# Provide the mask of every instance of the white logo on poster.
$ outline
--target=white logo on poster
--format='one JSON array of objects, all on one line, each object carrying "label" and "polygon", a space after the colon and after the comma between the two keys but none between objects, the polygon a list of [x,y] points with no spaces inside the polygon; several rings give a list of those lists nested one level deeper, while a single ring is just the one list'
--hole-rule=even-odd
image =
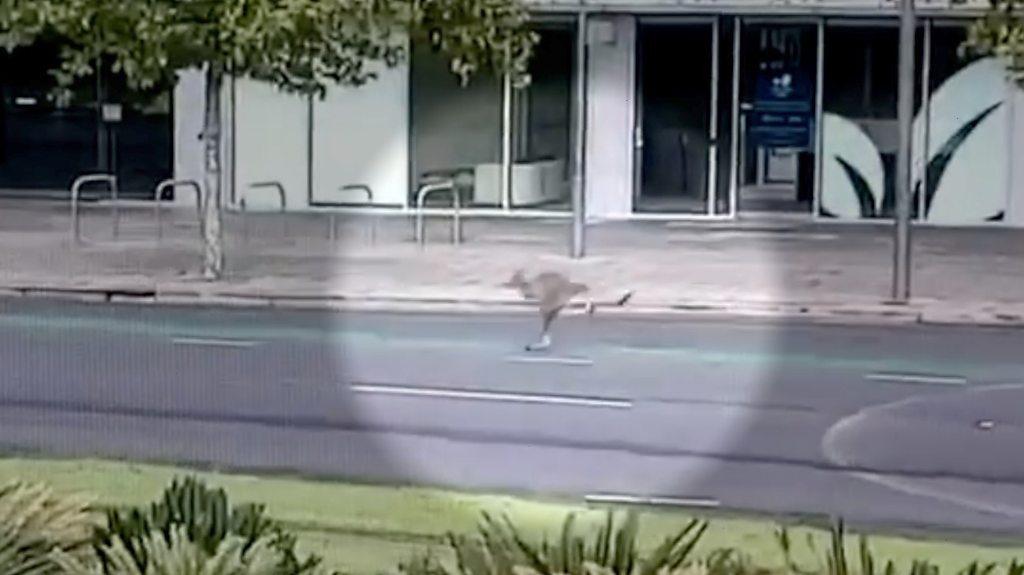
[{"label": "white logo on poster", "polygon": [[789,97],[793,92],[793,87],[792,74],[786,73],[772,79],[772,92],[774,96],[781,99]]}]

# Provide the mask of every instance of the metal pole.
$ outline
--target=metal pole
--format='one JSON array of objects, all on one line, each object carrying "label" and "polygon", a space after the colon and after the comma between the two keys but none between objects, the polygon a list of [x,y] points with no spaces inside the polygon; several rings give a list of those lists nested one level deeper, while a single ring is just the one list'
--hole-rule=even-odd
[{"label": "metal pole", "polygon": [[818,219],[821,215],[821,202],[823,182],[824,154],[824,94],[825,22],[823,18],[818,20],[817,27],[816,71],[814,113],[814,155],[813,196],[812,200],[813,218]]},{"label": "metal pole", "polygon": [[923,47],[922,45],[923,57],[921,79],[922,84],[921,107],[921,115],[924,119],[923,124],[922,150],[915,152],[921,161],[920,168],[920,191],[916,208],[918,221],[924,221],[926,216],[926,199],[928,192],[927,169],[931,147],[931,96],[930,92],[931,78],[931,37],[933,20],[928,19],[923,22],[924,28]]},{"label": "metal pole", "polygon": [[732,80],[731,141],[729,188],[729,216],[733,218],[737,215],[738,192],[741,156],[740,137],[741,137],[740,94],[741,51],[742,47],[741,42],[741,18],[737,16],[734,20],[733,29],[733,57]]},{"label": "metal pole", "polygon": [[587,102],[586,93],[588,28],[586,12],[580,12],[577,19],[576,64],[574,142],[574,170],[572,186],[572,205],[573,215],[572,222],[571,257],[575,259],[583,258],[585,254],[585,163]]},{"label": "metal pole", "polygon": [[910,297],[910,207],[912,191],[912,130],[914,87],[915,26],[914,0],[901,0],[899,48],[898,122],[899,126],[899,147],[897,159],[895,199],[894,256],[892,298],[895,303],[906,303]]}]

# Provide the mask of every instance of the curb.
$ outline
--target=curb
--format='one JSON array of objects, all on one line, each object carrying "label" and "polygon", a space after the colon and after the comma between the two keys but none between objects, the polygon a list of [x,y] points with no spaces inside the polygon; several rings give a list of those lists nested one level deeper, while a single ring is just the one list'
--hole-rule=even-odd
[{"label": "curb", "polygon": [[[229,288],[218,290],[214,284],[201,284],[193,288],[174,286],[161,290],[158,284],[127,285],[123,282],[113,282],[109,285],[74,286],[55,283],[38,285],[0,285],[0,297],[46,298],[90,302],[234,307],[418,313],[535,313],[535,308],[528,302],[513,298],[437,298],[406,296],[380,296],[305,294],[241,291]],[[916,325],[1024,328],[1024,315],[987,308],[965,312],[950,312],[948,307],[914,305],[798,303],[745,302],[737,301],[620,304],[616,300],[593,301],[598,314],[623,318],[674,317],[692,319],[712,319],[735,318],[854,325]],[[574,302],[569,309],[583,311],[584,302]]]}]

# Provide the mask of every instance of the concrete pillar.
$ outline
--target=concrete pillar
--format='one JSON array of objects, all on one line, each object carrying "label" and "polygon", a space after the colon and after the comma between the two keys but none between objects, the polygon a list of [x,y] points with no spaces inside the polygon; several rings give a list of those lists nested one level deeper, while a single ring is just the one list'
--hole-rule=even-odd
[{"label": "concrete pillar", "polygon": [[591,220],[627,216],[632,212],[634,151],[632,146],[635,115],[635,80],[636,18],[628,15],[596,15],[589,18],[590,47],[588,77],[586,159],[585,168],[586,206],[587,218]]}]

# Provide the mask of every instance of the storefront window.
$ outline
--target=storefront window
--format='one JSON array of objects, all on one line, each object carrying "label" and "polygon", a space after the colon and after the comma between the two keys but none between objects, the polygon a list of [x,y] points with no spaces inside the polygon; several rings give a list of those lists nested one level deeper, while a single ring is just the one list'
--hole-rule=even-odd
[{"label": "storefront window", "polygon": [[0,89],[3,95],[3,105],[0,111],[0,127],[2,134],[0,149],[0,188],[12,190],[67,190],[74,179],[82,173],[97,171],[100,167],[97,153],[99,127],[95,79],[86,79],[73,86],[63,99],[55,97],[56,82],[48,72],[59,62],[57,46],[41,44],[15,50],[10,54],[0,51],[4,73],[0,76]]},{"label": "storefront window", "polygon": [[572,124],[576,34],[572,24],[541,24],[536,27],[540,40],[530,64],[531,85],[515,92],[513,131],[514,137],[513,168],[510,200],[512,207],[552,210],[570,210],[570,191],[572,172]]},{"label": "storefront window", "polygon": [[[501,79],[485,73],[474,75],[467,86],[462,86],[458,77],[451,73],[448,60],[425,45],[416,45],[413,49],[411,65],[411,117],[412,183],[409,202],[414,203],[417,188],[435,178],[455,177],[464,206],[501,207],[502,94],[503,88]],[[451,205],[450,197],[437,196],[437,203]]]},{"label": "storefront window", "polygon": [[[57,45],[42,43],[8,52],[0,52],[4,72],[0,79],[1,98],[0,119],[0,190],[51,192],[66,193],[74,179],[82,174],[94,172],[116,173],[123,196],[151,198],[157,182],[171,176],[172,168],[172,137],[170,94],[165,91],[140,93],[129,90],[123,78],[110,73],[109,66],[104,66],[100,82],[95,76],[81,79],[66,91],[58,92],[56,82],[49,72],[59,64]],[[102,103],[113,104],[104,116]]]},{"label": "storefront window", "polygon": [[151,199],[156,186],[171,175],[173,158],[173,122],[171,93],[167,90],[135,91],[129,89],[123,77],[108,73],[104,73],[103,92],[104,101],[114,104],[113,116],[106,118],[118,120],[104,122],[101,127],[100,147],[100,157],[109,170],[117,174],[120,186],[128,195]]}]

